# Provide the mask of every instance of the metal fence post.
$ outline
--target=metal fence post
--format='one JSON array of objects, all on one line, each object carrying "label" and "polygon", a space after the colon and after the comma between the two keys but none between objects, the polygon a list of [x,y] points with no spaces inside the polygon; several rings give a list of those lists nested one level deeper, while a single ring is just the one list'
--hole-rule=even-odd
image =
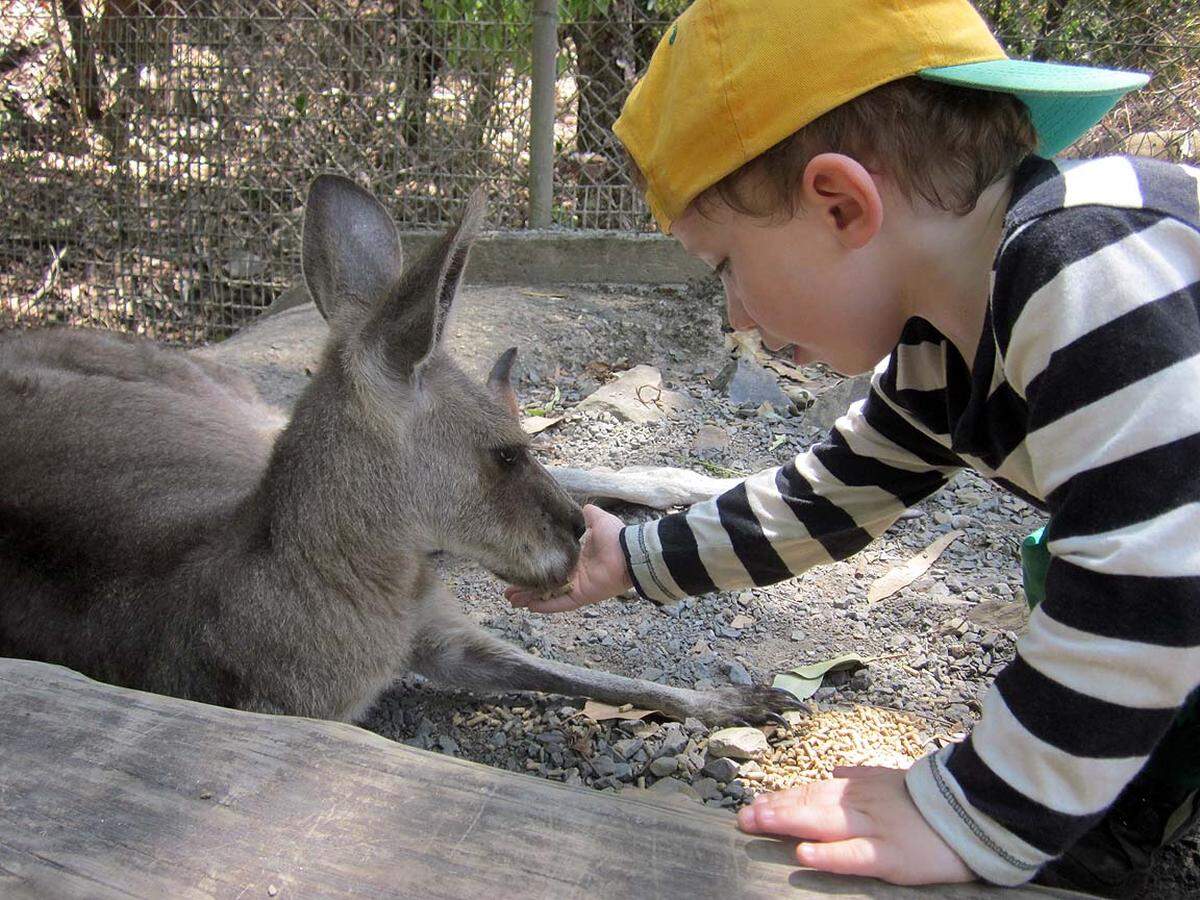
[{"label": "metal fence post", "polygon": [[543,228],[550,226],[553,191],[554,141],[557,38],[557,0],[535,0],[533,8],[532,72],[530,150],[530,227]]}]

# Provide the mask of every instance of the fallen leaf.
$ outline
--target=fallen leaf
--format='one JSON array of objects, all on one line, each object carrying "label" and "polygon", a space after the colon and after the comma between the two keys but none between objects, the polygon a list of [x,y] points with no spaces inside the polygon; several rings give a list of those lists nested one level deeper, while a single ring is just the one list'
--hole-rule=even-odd
[{"label": "fallen leaf", "polygon": [[543,416],[529,416],[522,419],[521,426],[524,432],[531,435],[539,433],[554,425],[562,420],[564,416],[547,417]]},{"label": "fallen leaf", "polygon": [[811,664],[795,667],[785,672],[777,674],[773,680],[772,686],[788,692],[798,700],[804,700],[813,695],[821,685],[827,673],[837,671],[855,671],[866,666],[863,658],[854,653],[847,653]]},{"label": "fallen leaf", "polygon": [[566,295],[555,293],[542,292],[533,290],[522,290],[522,294],[526,296],[551,299],[566,299]]},{"label": "fallen leaf", "polygon": [[659,711],[651,710],[631,708],[627,709],[587,699],[581,713],[597,722],[614,719],[633,720],[640,720]]},{"label": "fallen leaf", "polygon": [[760,334],[756,329],[743,331],[734,331],[726,335],[726,347],[736,354],[741,354],[753,359],[763,353]]},{"label": "fallen leaf", "polygon": [[762,361],[764,366],[789,379],[801,383],[807,383],[810,379],[806,377],[802,370],[797,367],[775,357],[769,357]]},{"label": "fallen leaf", "polygon": [[755,623],[755,619],[749,615],[739,614],[734,617],[730,623],[730,627],[734,629],[744,629]]},{"label": "fallen leaf", "polygon": [[922,551],[904,563],[891,569],[872,584],[867,595],[868,602],[875,603],[890,596],[914,581],[923,574],[951,543],[963,535],[962,530],[954,530],[938,538]]}]

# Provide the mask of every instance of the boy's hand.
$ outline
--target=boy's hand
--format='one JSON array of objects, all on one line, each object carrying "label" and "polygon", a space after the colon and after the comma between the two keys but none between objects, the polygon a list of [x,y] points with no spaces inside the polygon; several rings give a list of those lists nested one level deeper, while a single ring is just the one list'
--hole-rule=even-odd
[{"label": "boy's hand", "polygon": [[586,505],[583,510],[587,530],[582,539],[580,558],[569,584],[570,592],[551,597],[519,587],[508,587],[504,593],[513,607],[527,607],[531,612],[546,613],[566,611],[605,600],[623,593],[633,587],[619,542],[619,533],[625,525],[620,519],[592,505]]},{"label": "boy's hand", "polygon": [[795,852],[802,866],[836,873],[867,876],[902,885],[968,882],[977,878],[923,818],[906,791],[903,770],[877,767],[835,768],[832,779],[774,793],[761,795],[738,813],[738,825],[744,832],[798,837],[802,839]]}]

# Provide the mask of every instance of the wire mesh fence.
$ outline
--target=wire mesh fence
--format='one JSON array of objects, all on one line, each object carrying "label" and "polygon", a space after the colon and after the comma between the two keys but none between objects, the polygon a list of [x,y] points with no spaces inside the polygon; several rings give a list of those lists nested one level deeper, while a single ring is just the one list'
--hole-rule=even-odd
[{"label": "wire mesh fence", "polygon": [[[5,227],[0,233],[0,325],[33,321],[88,322],[182,341],[221,338],[251,319],[296,277],[303,187],[321,170],[347,173],[382,198],[404,228],[433,228],[451,221],[470,192],[481,185],[488,193],[492,228],[528,227],[531,140],[554,141],[551,222],[560,227],[650,230],[653,224],[627,174],[610,126],[668,21],[686,0],[564,0],[558,29],[555,127],[544,138],[531,133],[532,16],[528,2],[504,0],[10,0],[0,11],[0,194],[5,200]],[[1185,161],[1200,160],[1200,11],[1192,4],[1165,4],[1139,0],[986,0],[981,7],[1013,54],[1154,71],[1152,86],[1130,97],[1076,148],[1081,153],[1131,152]]]}]

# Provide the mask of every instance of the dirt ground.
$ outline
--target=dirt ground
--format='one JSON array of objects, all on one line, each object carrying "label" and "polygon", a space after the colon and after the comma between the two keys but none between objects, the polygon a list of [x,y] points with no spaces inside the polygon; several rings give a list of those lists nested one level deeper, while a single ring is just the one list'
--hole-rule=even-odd
[{"label": "dirt ground", "polygon": [[[943,492],[919,505],[876,542],[851,559],[766,588],[708,595],[662,609],[638,600],[614,600],[571,614],[541,617],[507,607],[497,580],[471,563],[443,558],[438,567],[472,617],[489,629],[541,656],[688,687],[769,681],[780,671],[850,651],[868,659],[867,667],[818,690],[809,723],[771,734],[772,754],[763,771],[720,772],[704,761],[708,730],[692,719],[680,727],[655,721],[593,723],[580,715],[581,700],[513,695],[487,698],[442,691],[409,677],[386,694],[362,724],[390,738],[517,771],[607,790],[655,790],[732,809],[760,790],[819,777],[823,764],[798,765],[798,749],[849,762],[905,762],[968,730],[992,678],[1008,662],[1027,618],[1016,551],[1022,538],[1043,522],[1037,511],[966,472]],[[728,360],[716,283],[701,282],[673,289],[468,287],[447,333],[453,350],[467,368],[482,375],[506,346],[521,348],[516,371],[521,401],[568,412],[567,419],[538,436],[534,445],[546,465],[594,466],[671,465],[726,477],[777,465],[824,434],[812,411],[781,418],[734,407],[713,382]],[[268,398],[286,407],[315,367],[326,326],[310,304],[271,316],[229,340],[199,351],[245,369]],[[667,387],[689,395],[695,406],[674,418],[642,424],[572,410],[612,372],[643,363],[660,367]],[[1200,897],[1200,837],[1165,852],[1143,897]],[[890,597],[871,603],[866,590],[882,575],[951,531],[962,532],[925,574]],[[865,708],[888,725],[857,739],[843,728],[813,730],[822,717],[857,715]],[[812,366],[802,387],[819,397],[840,379]],[[630,521],[657,513],[622,505],[613,511]],[[887,739],[896,728],[907,733],[903,743]]]}]

